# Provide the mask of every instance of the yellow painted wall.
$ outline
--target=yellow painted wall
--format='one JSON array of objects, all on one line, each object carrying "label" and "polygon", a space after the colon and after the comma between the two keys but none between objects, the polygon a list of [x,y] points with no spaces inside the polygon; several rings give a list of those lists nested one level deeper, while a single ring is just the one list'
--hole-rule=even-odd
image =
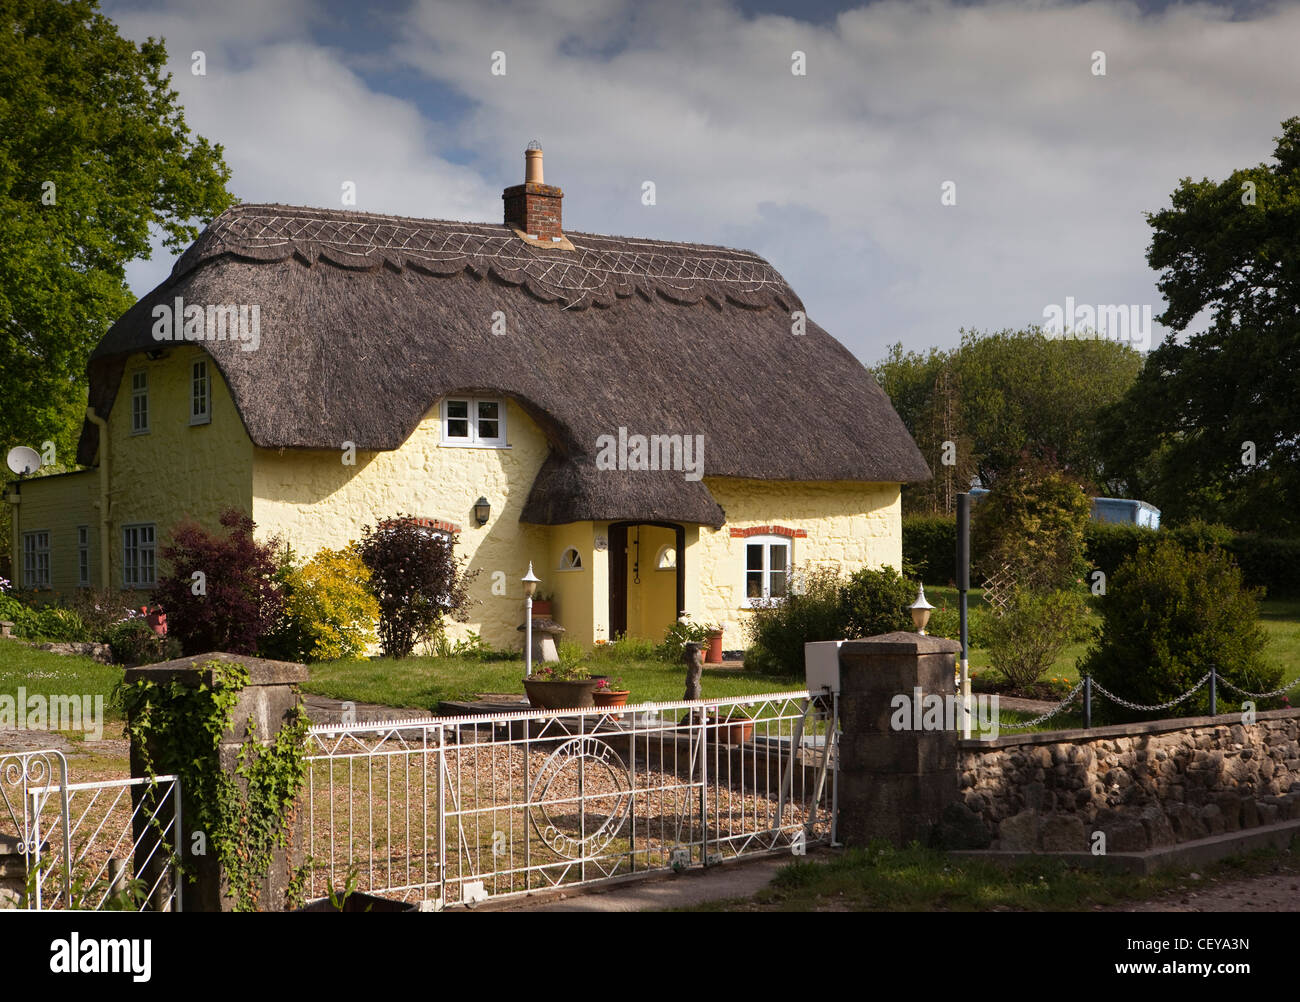
[{"label": "yellow painted wall", "polygon": [[[727,524],[718,530],[702,527],[694,544],[688,532],[687,559],[687,603],[694,622],[718,622],[724,626],[724,649],[742,649],[749,643],[742,626],[749,614],[743,607],[745,538],[732,538],[729,529],[768,525],[807,530],[808,537],[793,539],[791,558],[795,568],[837,566],[846,573],[886,565],[902,570],[901,491],[897,484],[771,482],[708,477],[706,485],[727,514]],[[699,587],[698,595],[692,595],[692,581]]]},{"label": "yellow painted wall", "polygon": [[[570,640],[588,649],[595,640],[595,610],[597,601],[607,603],[607,592],[595,593],[593,582],[595,578],[594,524],[589,521],[549,527],[550,545],[546,566],[535,567],[535,573],[543,580],[538,592],[552,594],[554,602],[554,618],[567,630],[562,640]],[[559,570],[561,556],[570,548],[577,549],[582,565],[580,570]]]},{"label": "yellow painted wall", "polygon": [[89,470],[79,472],[28,479],[21,484],[20,503],[13,507],[16,525],[16,545],[13,560],[13,584],[18,587],[23,583],[22,534],[31,531],[48,531],[50,535],[50,589],[56,593],[72,593],[78,586],[78,526],[87,526],[92,586],[98,586],[101,554],[100,523],[98,511],[99,481],[98,471]]},{"label": "yellow painted wall", "polygon": [[[253,446],[217,366],[208,358],[211,421],[206,424],[190,425],[191,371],[193,361],[209,357],[196,345],[171,346],[160,360],[149,361],[143,353],[130,358],[108,419],[110,435],[110,507],[111,537],[110,588],[122,587],[122,525],[155,522],[159,552],[171,528],[188,516],[215,531],[220,514],[229,507],[248,512],[252,509],[251,478]],[[149,433],[131,435],[131,372],[143,368],[149,375]],[[159,555],[160,574],[166,566]]]},{"label": "yellow painted wall", "polygon": [[[252,460],[253,513],[260,537],[278,533],[290,541],[301,559],[324,547],[336,548],[362,536],[362,527],[399,513],[448,521],[461,527],[457,554],[467,558],[466,570],[480,572],[469,588],[474,604],[467,624],[449,624],[448,637],[457,640],[473,629],[494,647],[521,650],[524,609],[521,580],[531,559],[544,589],[555,590],[559,575],[553,571],[551,529],[518,522],[528,491],[549,449],[544,434],[515,402],[507,406],[507,449],[441,446],[441,404],[435,404],[401,448],[386,452],[356,452],[354,466],[343,464],[344,451],[255,450]],[[489,523],[479,528],[473,516],[474,503],[481,494],[492,504]]]},{"label": "yellow painted wall", "polygon": [[[137,523],[154,523],[159,553],[170,528],[187,516],[215,529],[221,511],[230,507],[250,511],[252,446],[220,373],[209,358],[211,422],[190,426],[191,367],[194,360],[208,357],[196,345],[169,348],[163,357],[152,362],[142,353],[130,359],[108,420],[110,448],[109,523],[109,588],[122,587],[122,525]],[[37,478],[23,484],[20,529],[51,528],[51,584],[57,591],[77,586],[77,525],[89,525],[93,587],[101,587],[100,473],[96,468],[65,477]],[[131,373],[139,368],[148,373],[149,403],[149,432],[131,435]]]}]

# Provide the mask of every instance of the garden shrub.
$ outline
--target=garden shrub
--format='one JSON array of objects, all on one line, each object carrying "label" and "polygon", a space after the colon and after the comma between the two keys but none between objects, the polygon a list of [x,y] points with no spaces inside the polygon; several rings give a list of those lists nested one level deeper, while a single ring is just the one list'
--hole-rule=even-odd
[{"label": "garden shrub", "polygon": [[359,658],[375,637],[374,623],[379,617],[379,605],[369,588],[370,572],[361,558],[359,547],[355,543],[339,550],[323,548],[301,567],[290,567],[280,572],[284,593],[283,618],[275,637],[276,656],[311,662]]},{"label": "garden shrub", "polygon": [[901,576],[894,568],[886,566],[878,570],[862,569],[852,574],[840,588],[841,633],[844,638],[859,638],[914,628],[908,609],[916,597],[917,587]]},{"label": "garden shrub", "polygon": [[795,675],[803,673],[805,661],[804,645],[809,642],[848,639],[913,628],[907,608],[915,597],[915,587],[891,568],[860,570],[845,580],[835,568],[818,568],[798,575],[801,587],[795,589],[782,601],[773,601],[755,607],[745,627],[751,644],[745,655],[745,667],[765,673]]},{"label": "garden shrub", "polygon": [[282,612],[283,594],[276,580],[278,539],[260,543],[252,537],[255,525],[250,516],[233,508],[221,514],[220,523],[227,531],[225,535],[212,534],[195,522],[186,520],[173,529],[160,554],[170,569],[161,577],[153,596],[167,613],[169,635],[177,638],[185,655],[214,651],[256,655],[263,641],[276,627]]},{"label": "garden shrub", "polygon": [[[1232,557],[1220,548],[1186,550],[1174,538],[1164,537],[1140,547],[1135,556],[1123,562],[1110,579],[1106,593],[1096,602],[1102,621],[1097,641],[1081,661],[1079,670],[1122,698],[1144,705],[1160,704],[1189,690],[1213,665],[1228,682],[1251,691],[1268,691],[1278,687],[1283,669],[1266,665],[1262,655],[1268,638],[1258,623],[1258,590],[1246,588]],[[1093,698],[1095,718],[1120,720],[1208,714],[1209,707],[1208,684],[1189,700],[1155,714],[1123,710],[1104,699]],[[1236,704],[1233,697],[1221,690],[1221,708]]]},{"label": "garden shrub", "polygon": [[[986,604],[975,596],[968,596],[968,635],[969,647],[988,647],[990,635],[989,628],[994,616]],[[931,635],[960,641],[960,613],[957,604],[949,606],[945,601],[933,610],[926,632]]]},{"label": "garden shrub", "polygon": [[1043,593],[1023,589],[1012,593],[1004,612],[990,616],[987,625],[987,642],[992,666],[1017,690],[1027,690],[1041,679],[1067,645],[1077,637],[1086,613],[1086,603],[1079,591],[1067,589]]},{"label": "garden shrub", "polygon": [[181,643],[173,637],[159,637],[143,618],[137,617],[124,620],[111,627],[107,633],[107,640],[114,662],[128,666],[157,663],[182,656]]},{"label": "garden shrub", "polygon": [[361,557],[371,574],[371,587],[378,601],[380,643],[386,657],[400,658],[408,656],[418,641],[440,634],[445,617],[463,622],[468,620],[468,609],[471,603],[467,590],[477,571],[465,573],[462,560],[454,556],[455,536],[431,529],[415,517],[400,513],[374,527],[364,526],[360,548]]},{"label": "garden shrub", "polygon": [[972,561],[986,579],[1007,565],[1020,588],[1041,592],[1052,592],[1073,586],[1083,575],[1086,568],[1084,539],[1092,504],[1081,486],[1061,471],[1026,460],[1020,468],[1007,471],[996,480],[991,491],[975,506],[972,515]]},{"label": "garden shrub", "polygon": [[[660,660],[672,663],[681,662],[686,643],[695,643],[705,647],[708,642],[709,628],[707,624],[697,624],[689,621],[689,614],[683,614],[684,622],[680,619],[667,629],[664,641],[653,649],[653,656]],[[630,646],[628,637],[619,637],[615,645],[623,645],[624,651]]]}]

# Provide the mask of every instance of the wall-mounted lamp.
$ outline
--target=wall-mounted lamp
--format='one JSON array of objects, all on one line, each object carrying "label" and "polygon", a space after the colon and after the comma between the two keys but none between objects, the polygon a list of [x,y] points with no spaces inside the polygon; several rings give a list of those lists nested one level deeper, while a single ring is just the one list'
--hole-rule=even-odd
[{"label": "wall-mounted lamp", "polygon": [[479,526],[484,526],[488,522],[490,515],[490,504],[485,496],[481,496],[474,504],[474,515]]}]

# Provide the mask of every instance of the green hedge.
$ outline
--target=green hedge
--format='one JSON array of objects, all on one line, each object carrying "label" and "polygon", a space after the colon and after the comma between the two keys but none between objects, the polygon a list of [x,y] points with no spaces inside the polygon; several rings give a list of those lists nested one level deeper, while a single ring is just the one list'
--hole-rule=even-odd
[{"label": "green hedge", "polygon": [[1216,545],[1230,553],[1241,569],[1246,586],[1263,586],[1270,595],[1300,594],[1300,540],[1266,537],[1250,534],[1235,534],[1225,526],[1196,523],[1157,530],[1122,524],[1090,523],[1086,531],[1087,554],[1091,568],[1103,570],[1111,578],[1122,561],[1134,554],[1143,542],[1155,541],[1157,536],[1172,538],[1187,550],[1207,549]]},{"label": "green hedge", "polygon": [[[1247,586],[1264,586],[1270,595],[1300,595],[1300,539],[1287,539],[1235,533],[1227,527],[1199,522],[1156,530],[1125,524],[1089,522],[1085,531],[1086,554],[1090,569],[1101,569],[1111,578],[1122,561],[1135,553],[1141,543],[1154,540],[1156,536],[1173,538],[1186,549],[1206,549],[1215,544],[1228,551],[1239,564]],[[955,580],[956,521],[953,517],[913,515],[902,519],[904,567],[930,585],[946,585]]]},{"label": "green hedge", "polygon": [[956,581],[956,521],[954,517],[919,515],[910,515],[902,519],[904,569],[926,583],[943,586]]}]

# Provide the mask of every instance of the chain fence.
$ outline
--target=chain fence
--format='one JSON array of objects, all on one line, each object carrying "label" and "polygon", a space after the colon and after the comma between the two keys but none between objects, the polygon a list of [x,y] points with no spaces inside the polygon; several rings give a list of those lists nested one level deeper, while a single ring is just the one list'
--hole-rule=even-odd
[{"label": "chain fence", "polygon": [[1210,688],[1210,716],[1218,715],[1218,690],[1220,686],[1242,697],[1258,700],[1276,698],[1300,687],[1300,678],[1269,692],[1254,692],[1238,687],[1221,676],[1216,666],[1212,666],[1190,689],[1176,697],[1160,703],[1142,704],[1131,701],[1108,690],[1089,676],[1083,677],[1063,699],[1045,712],[1029,720],[1012,723],[998,722],[998,731],[1027,731],[1058,715],[1074,704],[1081,694],[1085,729],[1091,728],[1092,706],[1094,692],[1117,705],[1136,712],[1161,712],[1183,703],[1209,684]]}]

